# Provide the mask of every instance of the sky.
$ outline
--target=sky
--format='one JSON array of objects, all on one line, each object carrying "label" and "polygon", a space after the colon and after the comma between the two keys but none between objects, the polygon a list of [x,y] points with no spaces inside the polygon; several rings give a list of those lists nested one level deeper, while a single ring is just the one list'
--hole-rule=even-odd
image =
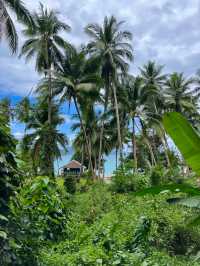
[{"label": "sky", "polygon": [[[164,69],[166,73],[175,72],[183,72],[188,76],[195,74],[200,67],[200,4],[200,0],[155,0],[151,1],[147,0],[80,0],[76,1],[72,0],[40,0],[44,5],[57,10],[61,19],[71,26],[71,32],[64,36],[77,47],[89,40],[84,32],[84,27],[89,23],[97,22],[101,24],[105,15],[115,15],[118,20],[125,20],[123,28],[132,32],[133,36],[134,60],[130,67],[131,74],[137,74],[139,68],[149,60],[153,60],[166,67]],[[34,61],[27,63],[23,59],[19,59],[17,56],[13,57],[10,53],[4,40],[0,44],[0,98],[5,97],[11,97],[13,106],[23,97],[27,95],[32,91],[31,97],[35,87],[40,78],[34,70]],[[72,122],[67,108],[62,112],[66,119],[66,123],[61,130],[67,134],[70,140],[74,137],[70,129]],[[12,125],[13,134],[18,138],[22,137],[23,133],[23,125],[13,122]],[[39,1],[35,0],[27,0],[25,2],[27,7],[32,10],[37,10],[39,6]],[[110,159],[107,165],[107,172],[109,175],[114,167],[114,160]],[[20,44],[23,43],[24,39],[21,33],[21,26],[18,26]],[[68,153],[68,157],[64,157],[60,164],[66,163],[70,156]]]}]

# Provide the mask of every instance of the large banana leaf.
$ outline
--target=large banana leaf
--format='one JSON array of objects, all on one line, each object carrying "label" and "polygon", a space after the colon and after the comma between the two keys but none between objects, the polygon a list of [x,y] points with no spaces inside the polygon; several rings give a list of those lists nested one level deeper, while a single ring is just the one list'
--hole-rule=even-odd
[{"label": "large banana leaf", "polygon": [[163,118],[163,124],[166,131],[169,136],[170,136],[181,153],[186,162],[193,170],[195,172],[200,175],[200,137],[187,120],[180,114],[175,112],[170,112],[172,113],[166,113]]}]

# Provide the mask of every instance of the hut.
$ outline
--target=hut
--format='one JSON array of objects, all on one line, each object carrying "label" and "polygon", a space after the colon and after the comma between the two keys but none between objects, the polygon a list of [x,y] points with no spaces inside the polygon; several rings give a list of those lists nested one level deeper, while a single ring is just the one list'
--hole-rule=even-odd
[{"label": "hut", "polygon": [[62,167],[63,176],[64,175],[71,175],[78,176],[80,175],[85,171],[86,167],[84,166],[79,162],[75,160],[70,161],[68,164],[67,164]]}]

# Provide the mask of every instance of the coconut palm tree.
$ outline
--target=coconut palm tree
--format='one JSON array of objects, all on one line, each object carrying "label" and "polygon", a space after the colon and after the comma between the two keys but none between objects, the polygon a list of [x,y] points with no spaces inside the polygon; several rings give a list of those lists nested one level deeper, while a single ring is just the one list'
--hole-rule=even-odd
[{"label": "coconut palm tree", "polygon": [[[121,158],[122,158],[122,142],[121,137],[119,115],[117,94],[116,92],[118,80],[118,72],[126,73],[128,69],[127,58],[130,62],[133,58],[132,47],[130,43],[132,36],[131,32],[125,31],[120,29],[123,23],[122,21],[118,22],[114,16],[109,17],[105,17],[103,25],[95,24],[97,23],[87,25],[85,29],[86,33],[92,38],[88,45],[87,49],[94,57],[99,59],[100,64],[101,68],[101,76],[104,81],[104,96],[105,98],[104,111],[105,114],[107,110],[108,99],[110,95],[111,91],[113,91],[117,122],[118,139]],[[100,138],[99,159],[99,164],[101,163],[102,147],[102,143],[104,127],[104,121],[102,120],[101,134]]]},{"label": "coconut palm tree", "polygon": [[86,98],[91,97],[93,93],[98,95],[98,85],[101,81],[98,72],[99,67],[96,60],[91,59],[87,59],[83,51],[79,52],[74,48],[70,50],[66,50],[65,56],[61,60],[60,68],[56,72],[52,81],[53,86],[55,89],[54,93],[61,96],[61,101],[69,101],[73,100],[75,107],[81,126],[84,135],[87,148],[88,156],[91,170],[93,173],[93,177],[95,177],[93,170],[91,154],[91,149],[89,145],[89,140],[86,132],[81,113],[80,106],[86,106],[85,102]]},{"label": "coconut palm tree", "polygon": [[26,8],[24,4],[21,0],[0,0],[0,42],[4,34],[8,42],[9,46],[12,53],[16,53],[18,45],[18,37],[14,22],[13,21],[10,15],[10,12],[15,14],[17,18],[18,21],[21,22],[26,25],[30,25],[31,28],[33,25],[33,21],[31,15],[27,9]]},{"label": "coconut palm tree", "polygon": [[11,118],[12,120],[14,116],[13,111],[11,106],[11,102],[9,98],[3,98],[0,102],[0,115],[4,117],[7,124],[9,125],[9,124],[11,120]]},{"label": "coconut palm tree", "polygon": [[62,31],[66,32],[70,32],[70,27],[58,19],[57,14],[54,10],[49,10],[41,4],[39,12],[33,15],[34,27],[28,26],[23,32],[27,39],[22,47],[20,56],[25,56],[27,61],[35,57],[36,61],[36,65],[35,66],[38,73],[44,73],[48,78],[48,120],[51,124],[51,111],[52,107],[51,103],[52,97],[52,88],[51,83],[53,67],[56,67],[58,63],[62,57],[62,49],[65,48],[70,47],[70,44],[65,41],[60,35]]},{"label": "coconut palm tree", "polygon": [[[25,148],[30,151],[31,156],[33,160],[33,164],[35,168],[39,167],[40,174],[45,175],[54,176],[54,160],[61,158],[62,151],[66,152],[67,150],[66,146],[68,143],[66,136],[57,129],[57,126],[63,123],[64,119],[59,116],[59,106],[53,102],[52,109],[52,122],[50,125],[48,122],[48,106],[46,102],[45,104],[43,99],[40,99],[38,104],[36,105],[27,125],[27,133],[23,139],[23,143]],[[34,165],[34,162],[38,163],[38,165]]]},{"label": "coconut palm tree", "polygon": [[137,169],[137,152],[136,133],[136,127],[135,123],[137,123],[137,119],[141,116],[141,112],[145,109],[143,107],[144,103],[143,88],[142,78],[138,76],[139,77],[134,78],[133,76],[127,76],[125,80],[124,85],[126,88],[127,96],[127,100],[125,106],[126,106],[127,114],[128,114],[132,124],[132,142],[133,152],[134,168]]},{"label": "coconut palm tree", "polygon": [[148,63],[141,68],[140,69],[140,75],[142,79],[144,90],[144,94],[149,101],[149,102],[155,110],[156,113],[158,113],[158,107],[159,105],[162,109],[163,95],[163,89],[164,83],[166,80],[166,75],[162,73],[163,69],[163,65],[158,65],[153,61],[149,61]]},{"label": "coconut palm tree", "polygon": [[170,111],[174,111],[178,112],[183,113],[190,111],[194,111],[197,107],[195,103],[195,95],[198,91],[196,89],[192,89],[191,86],[194,82],[194,80],[190,78],[186,79],[183,74],[184,73],[178,73],[174,72],[176,73],[171,74],[166,82],[165,86],[165,90],[166,104],[168,107]]},{"label": "coconut palm tree", "polygon": [[31,115],[32,109],[30,101],[28,97],[24,97],[16,106],[15,113],[15,115],[18,121],[20,121],[20,122],[25,124],[24,135],[26,132],[26,125],[29,121]]},{"label": "coconut palm tree", "polygon": [[[160,137],[163,144],[168,165],[170,164],[169,161],[167,150],[167,144],[165,135],[164,130],[161,123],[160,124],[161,117],[165,110],[165,104],[164,89],[167,76],[161,72],[163,71],[163,65],[158,65],[153,61],[149,61],[148,63],[141,68],[140,69],[140,74],[142,79],[143,85],[143,93],[145,98],[146,96],[146,105],[148,112],[152,113],[153,115],[154,116],[150,116],[149,125],[154,136],[152,138],[152,144],[155,150],[156,148],[156,140],[158,133]],[[151,146],[152,152],[153,150]]]}]

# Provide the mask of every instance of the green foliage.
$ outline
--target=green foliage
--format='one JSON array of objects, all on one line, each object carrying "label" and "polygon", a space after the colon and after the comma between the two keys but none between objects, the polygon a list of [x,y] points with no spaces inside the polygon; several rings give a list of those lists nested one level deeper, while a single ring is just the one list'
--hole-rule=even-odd
[{"label": "green foliage", "polygon": [[72,193],[70,194],[74,194],[76,191],[76,186],[77,178],[76,176],[67,174],[67,175],[64,176],[64,184],[66,188],[67,192]]},{"label": "green foliage", "polygon": [[183,175],[178,167],[170,168],[166,168],[160,165],[158,165],[156,166],[151,168],[150,173],[150,182],[151,186],[163,185],[171,183],[171,182],[176,183],[183,183],[184,181],[184,180],[181,176]]},{"label": "green foliage", "polygon": [[[76,194],[73,202],[72,211],[65,228],[65,235],[64,240],[48,245],[41,250],[39,257],[40,264],[46,266],[61,265],[90,265],[161,265],[165,266],[172,265],[196,265],[192,260],[188,261],[187,255],[195,254],[200,244],[198,239],[199,233],[184,226],[185,220],[190,218],[193,214],[192,211],[185,211],[184,208],[174,205],[170,205],[165,201],[166,195],[161,195],[156,198],[149,196],[142,198],[136,198],[128,194],[113,194],[106,185],[96,183],[92,185],[87,192]],[[180,254],[180,259],[175,256]]]},{"label": "green foliage", "polygon": [[189,123],[181,114],[174,112],[170,113],[167,113],[163,118],[163,122],[165,129],[176,145],[179,149],[188,165],[198,174],[200,174],[200,169],[199,165],[200,157],[200,138],[196,131],[195,131]]},{"label": "green foliage", "polygon": [[29,262],[30,263],[36,260],[35,254],[45,242],[52,240],[56,241],[62,237],[62,232],[68,216],[70,209],[68,206],[67,194],[59,188],[57,184],[46,177],[39,176],[31,180],[27,180],[16,195],[12,199],[10,203],[11,216],[12,220],[12,227],[14,228],[18,243],[20,247],[17,251],[16,257],[22,260],[24,264]]},{"label": "green foliage", "polygon": [[5,211],[9,197],[14,189],[14,186],[18,184],[17,175],[17,164],[15,158],[15,150],[16,142],[12,136],[10,132],[10,129],[2,117],[0,117],[0,211]]},{"label": "green foliage", "polygon": [[132,161],[129,161],[124,164],[123,168],[120,168],[117,170],[112,178],[112,190],[119,193],[124,193],[136,191],[139,189],[145,188],[147,187],[149,183],[149,179],[148,178],[145,174],[137,172],[133,172],[133,170]]}]

